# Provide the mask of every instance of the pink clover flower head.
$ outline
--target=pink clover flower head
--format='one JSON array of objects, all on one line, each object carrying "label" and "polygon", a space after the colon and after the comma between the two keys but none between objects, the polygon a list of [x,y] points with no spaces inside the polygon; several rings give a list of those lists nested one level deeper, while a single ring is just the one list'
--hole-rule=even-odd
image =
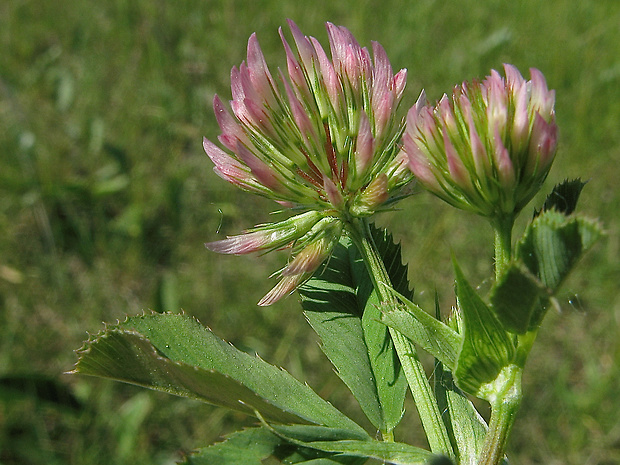
[{"label": "pink clover flower head", "polygon": [[260,303],[267,305],[288,294],[312,274],[329,255],[342,234],[347,218],[370,216],[376,212],[390,209],[392,204],[409,193],[409,184],[414,175],[406,167],[406,157],[399,146],[405,122],[396,116],[406,83],[406,69],[394,73],[384,49],[377,43],[372,43],[372,52],[360,45],[348,29],[326,23],[329,46],[327,53],[316,38],[305,36],[293,21],[288,21],[292,41],[288,42],[281,28],[280,33],[286,57],[286,71],[271,72],[254,33],[248,41],[247,60],[231,70],[231,99],[229,108],[218,96],[214,96],[213,107],[221,133],[218,139],[222,147],[205,138],[203,142],[205,151],[213,163],[216,174],[237,187],[269,198],[284,206],[308,212],[281,222],[259,226],[243,234],[207,244],[209,249],[222,253],[239,254],[277,249],[290,244],[294,255],[291,262],[280,274],[282,280]]},{"label": "pink clover flower head", "polygon": [[425,104],[426,96],[422,94],[416,105],[410,109],[407,118],[407,126],[403,140],[410,167],[421,185],[454,206],[489,217],[516,215],[539,190],[551,167],[557,148],[557,126],[555,122],[555,92],[548,89],[544,76],[538,69],[530,69],[531,80],[527,82],[513,65],[504,64],[505,78],[494,70],[482,81],[467,82],[455,87],[451,98],[445,95],[435,106]]}]

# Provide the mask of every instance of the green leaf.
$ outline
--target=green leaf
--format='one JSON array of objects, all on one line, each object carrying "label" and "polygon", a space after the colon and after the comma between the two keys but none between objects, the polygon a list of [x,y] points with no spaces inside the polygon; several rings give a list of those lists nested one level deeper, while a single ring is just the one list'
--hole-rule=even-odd
[{"label": "green leaf", "polygon": [[530,330],[533,315],[541,309],[541,305],[550,297],[550,291],[520,262],[514,261],[509,264],[493,287],[490,298],[492,308],[504,327],[509,331],[519,334],[523,334]]},{"label": "green leaf", "polygon": [[385,312],[383,316],[383,323],[395,329],[435,357],[452,370],[456,367],[457,358],[463,338],[455,331],[448,326],[432,316],[415,304],[397,292],[393,291],[396,296],[405,305],[406,309]]},{"label": "green leaf", "polygon": [[251,414],[257,411],[270,420],[278,422],[312,423],[352,430],[364,435],[362,428],[320,397],[306,385],[298,381],[283,370],[238,350],[216,336],[194,319],[185,315],[163,314],[151,314],[132,318],[114,328],[108,329],[86,343],[79,353],[79,359],[74,372],[114,379],[166,392],[207,402]]},{"label": "green leaf", "polygon": [[336,456],[332,453],[323,452],[293,444],[265,427],[259,427],[236,432],[227,437],[225,441],[201,449],[186,458],[180,465],[262,465],[267,458],[272,457],[283,463],[292,464],[317,465],[334,465],[338,464],[361,465],[367,460],[354,457]]},{"label": "green leaf", "polygon": [[262,465],[264,460],[272,455],[277,447],[283,443],[282,439],[265,428],[253,428],[233,433],[225,441],[202,449],[188,457],[179,465],[211,465],[215,464],[222,465]]},{"label": "green leaf", "polygon": [[598,222],[577,216],[568,217],[551,209],[534,219],[527,229],[522,240],[517,244],[516,257],[522,260],[532,273],[539,277],[545,286],[554,291],[558,288],[584,252],[592,246],[602,235],[602,230]]},{"label": "green leaf", "polygon": [[[359,253],[348,238],[343,238],[335,249],[327,266],[300,289],[304,311],[309,322],[321,339],[322,349],[335,367],[338,374],[354,395],[366,415],[374,426],[383,432],[390,431],[398,424],[402,416],[405,393],[407,386],[386,327],[378,321],[381,317],[379,303]],[[374,239],[383,257],[390,276],[403,293],[410,293],[407,287],[406,267],[401,264],[400,247],[394,244],[391,237],[379,230],[373,228]]]},{"label": "green leaf", "polygon": [[430,452],[404,443],[388,442],[383,442],[372,440],[348,439],[331,439],[340,437],[342,432],[337,430],[332,432],[327,428],[322,428],[318,430],[325,439],[311,440],[312,435],[307,434],[313,428],[305,428],[301,435],[305,440],[297,439],[301,436],[297,424],[290,427],[274,427],[273,431],[280,436],[291,442],[300,446],[325,452],[363,458],[372,458],[383,461],[388,464],[407,465],[414,465],[423,464],[433,457]]},{"label": "green leaf", "polygon": [[570,180],[566,180],[555,186],[545,201],[542,210],[540,211],[535,211],[534,217],[539,216],[542,211],[555,210],[567,216],[574,212],[580,195],[583,188],[586,184],[579,179]]},{"label": "green leaf", "polygon": [[[436,358],[434,372],[434,390],[438,405],[452,445],[460,465],[476,465],[486,437],[487,425],[472,403],[454,383],[451,371],[445,370],[443,363]],[[435,316],[438,321],[441,316],[437,291],[435,297]]]},{"label": "green leaf", "polygon": [[434,372],[435,376],[435,392],[445,425],[446,424],[451,441],[459,459],[458,464],[463,465],[476,465],[486,436],[487,425],[472,403],[458,387],[453,382],[452,373],[443,369],[442,363],[436,363]]},{"label": "green leaf", "polygon": [[463,324],[462,333],[462,344],[457,363],[454,373],[458,386],[466,392],[484,397],[479,391],[482,385],[489,383],[496,379],[502,368],[509,365],[515,354],[515,347],[509,335],[495,315],[480,298],[465,278],[456,261],[453,262],[455,268],[458,305]]},{"label": "green leaf", "polygon": [[[555,210],[548,210],[534,219],[517,245],[515,255],[540,282],[547,288],[550,295],[555,293],[583,255],[602,235],[602,229],[598,222],[578,216],[567,216]],[[529,330],[539,326],[545,313],[546,309],[544,305],[538,308],[531,317]]]}]

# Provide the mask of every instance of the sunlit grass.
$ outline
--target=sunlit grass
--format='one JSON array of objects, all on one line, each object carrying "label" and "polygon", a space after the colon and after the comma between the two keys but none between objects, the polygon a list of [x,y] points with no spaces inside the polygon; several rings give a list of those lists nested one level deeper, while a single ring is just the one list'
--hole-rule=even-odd
[{"label": "sunlit grass", "polygon": [[[411,105],[423,86],[432,100],[463,80],[479,77],[511,61],[527,75],[528,66],[541,69],[557,93],[557,112],[561,135],[561,148],[546,188],[568,176],[589,179],[580,209],[602,219],[609,234],[584,260],[564,288],[559,301],[561,311],[549,314],[526,371],[525,399],[509,450],[516,464],[610,464],[620,462],[619,440],[620,300],[618,293],[620,246],[617,179],[620,165],[620,5],[616,1],[498,2],[383,1],[317,1],[310,7],[285,0],[181,2],[122,1],[40,2],[17,0],[0,4],[0,335],[0,375],[4,381],[18,375],[43,375],[63,385],[80,403],[76,410],[56,400],[40,400],[31,392],[19,395],[6,383],[0,385],[0,464],[171,464],[182,452],[211,442],[253,420],[224,411],[114,383],[65,375],[76,359],[72,351],[103,324],[143,310],[186,310],[236,346],[283,366],[362,422],[362,418],[317,347],[294,296],[270,309],[254,305],[272,285],[267,276],[284,262],[286,256],[226,257],[206,252],[203,243],[268,220],[269,202],[243,194],[215,177],[201,147],[201,136],[215,137],[218,130],[209,104],[215,92],[229,98],[229,70],[244,58],[247,37],[256,30],[270,64],[286,65],[276,29],[290,16],[307,32],[325,42],[324,20],[346,25],[364,45],[378,39],[386,49],[394,66],[410,70],[405,104]],[[423,303],[437,288],[446,311],[452,303],[451,253],[458,257],[473,282],[482,280],[490,271],[489,227],[477,217],[460,215],[427,194],[420,192],[401,204],[401,211],[377,218],[402,241],[411,279]],[[413,418],[400,435],[420,444]]]}]

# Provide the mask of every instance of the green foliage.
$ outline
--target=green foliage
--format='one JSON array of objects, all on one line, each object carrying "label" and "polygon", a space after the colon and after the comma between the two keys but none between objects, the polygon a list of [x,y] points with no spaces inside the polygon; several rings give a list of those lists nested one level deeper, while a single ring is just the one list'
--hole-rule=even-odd
[{"label": "green foliage", "polygon": [[259,412],[268,419],[280,422],[312,422],[318,424],[344,428],[364,433],[360,427],[314,393],[307,385],[300,383],[283,370],[268,364],[259,358],[244,353],[218,338],[192,318],[184,315],[164,314],[154,314],[131,318],[116,328],[108,329],[89,342],[79,351],[80,355],[75,372],[119,380],[249,413]]},{"label": "green foliage", "polygon": [[[216,441],[221,431],[232,431],[249,422],[243,415],[221,413],[203,404],[149,392],[157,408],[149,410],[126,458],[117,455],[119,411],[141,391],[124,384],[62,376],[76,360],[71,351],[84,339],[84,331],[150,307],[163,312],[185,308],[238,347],[257,352],[341,402],[349,394],[337,389],[339,381],[324,365],[314,339],[306,334],[295,297],[266,312],[251,308],[270,285],[261,279],[286,258],[219,257],[205,252],[202,243],[213,239],[219,229],[224,235],[264,221],[271,207],[223,184],[213,174],[200,146],[201,136],[216,137],[216,126],[209,103],[214,91],[227,100],[230,68],[242,61],[248,35],[256,30],[269,62],[285,65],[276,29],[290,16],[306,31],[325,41],[324,20],[348,26],[365,46],[378,39],[396,66],[410,69],[404,104],[412,104],[423,86],[432,100],[462,80],[481,76],[505,62],[541,68],[556,91],[561,148],[548,182],[557,182],[569,175],[590,179],[585,205],[590,216],[604,218],[609,237],[577,265],[583,269],[569,277],[556,297],[563,315],[549,314],[528,363],[527,394],[514,431],[512,451],[515,463],[620,463],[616,439],[620,345],[617,336],[619,196],[617,185],[620,107],[620,42],[617,24],[620,4],[615,0],[538,2],[470,2],[458,9],[451,2],[386,0],[379,9],[374,2],[318,0],[310,10],[304,2],[269,1],[101,2],[66,0],[61,7],[55,2],[0,2],[0,247],[0,372],[7,377],[34,375],[56,380],[83,403],[80,412],[37,400],[32,390],[0,403],[0,461],[4,464],[170,464],[184,451]],[[422,193],[398,204],[402,211],[381,217],[407,246],[405,259],[421,300],[434,288],[451,289],[450,248],[462,260],[472,259],[470,282],[476,283],[491,267],[487,251],[476,242],[485,229],[474,219],[457,215]],[[405,419],[402,426],[407,442],[416,438],[415,422]],[[113,192],[104,184],[123,175],[129,183]]]},{"label": "green foliage", "polygon": [[[216,463],[220,465],[260,465],[269,457],[274,457],[286,463],[295,464],[320,465],[347,464],[353,465],[365,463],[366,459],[340,455],[336,456],[330,453],[325,453],[312,449],[293,444],[266,427],[243,430],[232,434],[225,441],[202,449],[186,458],[182,465],[210,465]],[[335,440],[343,435],[341,430],[339,435],[334,436],[331,429],[325,428],[316,431],[316,427],[308,427],[314,430],[309,437],[314,438],[320,437]],[[300,428],[296,427],[287,427],[289,432],[291,428]],[[331,431],[332,435],[324,434]]]},{"label": "green foliage", "polygon": [[550,296],[548,289],[522,263],[513,261],[506,268],[493,287],[490,300],[495,313],[507,330],[519,334],[523,334],[529,331],[533,315],[540,312],[541,306]]},{"label": "green foliage", "polygon": [[455,260],[456,288],[458,307],[462,320],[462,343],[454,373],[457,383],[461,389],[469,393],[485,398],[484,393],[479,391],[482,386],[495,380],[502,369],[510,364],[513,360],[516,348],[511,338],[490,308],[486,305],[467,281]]},{"label": "green foliage", "polygon": [[394,291],[396,295],[404,305],[406,309],[402,309],[386,311],[383,315],[383,323],[397,330],[428,352],[452,370],[456,367],[458,354],[463,338],[451,328],[429,314],[405,297]]},{"label": "green foliage", "polygon": [[[343,238],[325,268],[300,289],[305,316],[322,341],[321,348],[335,366],[337,373],[349,388],[373,425],[383,432],[389,432],[400,422],[404,409],[404,399],[407,386],[398,361],[392,349],[392,343],[385,325],[380,323],[381,313],[376,292],[372,289],[365,267],[357,250],[348,238]],[[402,264],[399,246],[395,245],[391,237],[381,230],[373,229],[375,240],[386,264],[390,276],[402,292],[409,294],[406,269]]]},{"label": "green foliage", "polygon": [[539,215],[541,211],[547,211],[553,209],[565,215],[569,215],[573,213],[576,208],[577,203],[582,190],[586,184],[579,179],[575,179],[570,181],[566,180],[561,183],[556,185],[545,201],[542,210],[540,211],[535,211],[534,217]]},{"label": "green foliage", "polygon": [[441,362],[436,362],[434,371],[435,379],[435,394],[442,414],[442,418],[445,423],[458,459],[458,463],[462,465],[475,465],[478,460],[487,429],[486,423],[467,396],[453,383],[452,372],[444,370]]}]

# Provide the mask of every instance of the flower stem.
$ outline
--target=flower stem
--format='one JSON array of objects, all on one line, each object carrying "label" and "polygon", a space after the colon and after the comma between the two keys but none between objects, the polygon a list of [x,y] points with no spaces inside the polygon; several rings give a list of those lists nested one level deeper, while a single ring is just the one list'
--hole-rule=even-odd
[{"label": "flower stem", "polygon": [[[503,462],[509,435],[522,400],[521,379],[523,367],[527,354],[520,354],[517,364],[513,364],[503,368],[495,382],[495,389],[489,397],[491,405],[491,415],[488,429],[480,456],[478,465],[498,465]],[[496,280],[499,279],[510,262],[512,257],[512,231],[515,219],[514,215],[497,216],[491,223],[494,230],[495,260],[495,272]]]},{"label": "flower stem", "polygon": [[[435,397],[423,367],[412,342],[393,328],[389,328],[393,342],[416,405],[432,452],[454,457],[453,449]],[[363,219],[351,219],[348,230],[351,239],[360,252],[375,289],[381,302],[395,309],[399,304],[390,291],[391,281],[384,264],[372,237],[367,220]]]},{"label": "flower stem", "polygon": [[500,216],[494,219],[491,223],[494,230],[495,258],[495,272],[496,278],[497,280],[506,266],[507,266],[511,259],[512,253],[512,231],[515,219],[513,215],[509,215],[505,216]]},{"label": "flower stem", "polygon": [[480,456],[479,465],[499,465],[503,461],[509,435],[522,400],[521,381],[522,368],[516,365],[510,365],[502,370],[502,372],[498,378],[498,383],[497,390],[494,394],[491,400],[491,406],[492,410],[487,433]]}]

